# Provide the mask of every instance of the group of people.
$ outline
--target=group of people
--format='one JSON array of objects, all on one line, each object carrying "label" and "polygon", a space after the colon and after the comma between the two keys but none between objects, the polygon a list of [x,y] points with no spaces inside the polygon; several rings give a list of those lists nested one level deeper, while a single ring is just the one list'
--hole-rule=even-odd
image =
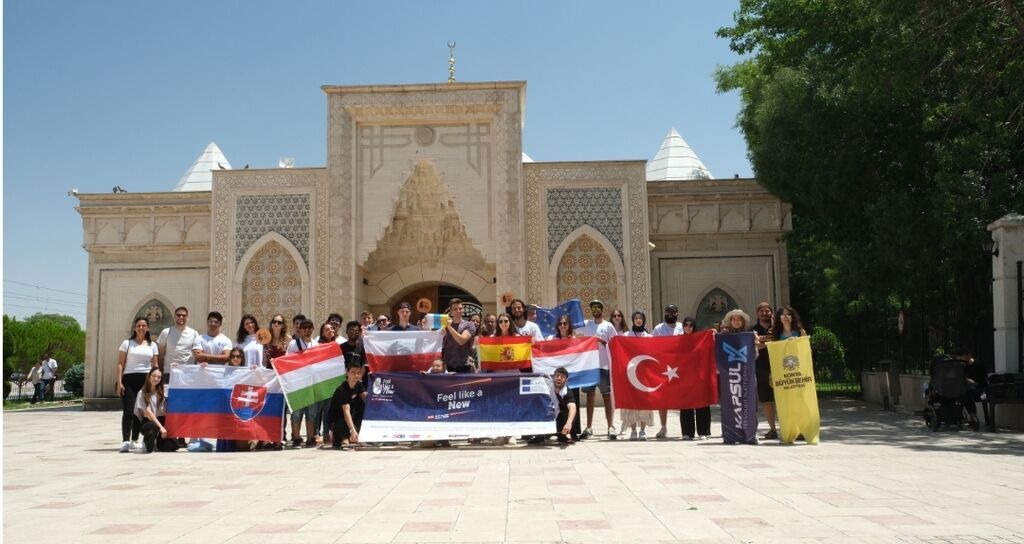
[{"label": "group of people", "polygon": [[[362,336],[368,331],[406,331],[424,328],[412,322],[412,304],[400,302],[394,323],[389,316],[363,312],[359,319],[345,322],[339,313],[330,314],[314,336],[315,323],[300,313],[287,322],[282,314],[272,316],[267,329],[262,330],[256,317],[247,313],[241,318],[234,341],[222,332],[223,316],[214,310],[207,315],[205,334],[188,327],[189,311],[182,306],[174,310],[174,325],[163,330],[154,342],[146,317],[136,317],[130,336],[118,347],[117,393],[122,399],[122,452],[172,450],[186,445],[182,438],[169,437],[164,424],[166,371],[171,365],[212,364],[269,368],[272,359],[328,342],[338,342],[346,362],[347,376],[331,399],[291,412],[291,446],[337,448],[357,443],[366,395],[366,374]],[[666,336],[696,333],[697,323],[691,316],[680,319],[677,305],[666,305],[662,321],[650,329],[645,312],[635,310],[627,321],[623,311],[614,308],[606,321],[604,303],[595,299],[588,304],[590,318],[577,330],[568,315],[559,316],[554,333],[545,337],[535,320],[535,307],[516,298],[503,313],[464,317],[462,300],[452,299],[448,307],[450,317],[444,324],[441,359],[435,362],[430,373],[471,373],[479,371],[477,341],[479,337],[526,336],[534,341],[589,336],[598,338],[600,377],[598,385],[570,391],[566,369],[556,370],[553,377],[560,408],[557,429],[558,439],[565,443],[592,438],[597,393],[602,394],[608,439],[615,441],[628,426],[630,440],[647,440],[647,430],[654,424],[652,411],[620,409],[621,427],[616,429],[611,395],[609,342],[613,336]],[[766,301],[757,306],[755,323],[740,309],[726,313],[718,329],[722,332],[755,332],[759,351],[757,359],[757,392],[770,428],[764,439],[777,439],[766,341],[806,335],[797,312],[787,305],[775,311]],[[707,440],[711,434],[711,406],[679,412],[683,438]],[[658,411],[660,427],[655,438],[664,439],[668,432],[668,411]],[[254,444],[258,448],[283,449],[284,443]],[[583,398],[586,402],[586,426],[582,428],[581,421]],[[528,437],[531,443],[541,443],[549,437]]]},{"label": "group of people", "polygon": [[57,376],[58,362],[52,358],[50,352],[44,352],[28,373],[27,380],[33,385],[33,395],[30,401],[31,404],[46,401],[54,401],[55,387]]}]

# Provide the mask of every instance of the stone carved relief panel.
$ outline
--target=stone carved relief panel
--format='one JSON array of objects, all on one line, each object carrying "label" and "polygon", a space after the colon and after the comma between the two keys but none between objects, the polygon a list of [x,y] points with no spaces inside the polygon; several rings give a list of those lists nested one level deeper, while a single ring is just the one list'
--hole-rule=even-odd
[{"label": "stone carved relief panel", "polygon": [[227,313],[233,320],[241,316],[233,314],[241,309],[240,293],[232,293],[230,289],[240,255],[236,256],[237,246],[235,242],[236,199],[249,195],[304,194],[310,197],[309,203],[311,228],[307,237],[309,275],[314,287],[314,295],[310,305],[311,312],[320,316],[327,315],[328,292],[331,286],[328,282],[331,249],[328,244],[328,188],[326,171],[322,169],[280,169],[276,170],[264,170],[221,172],[214,172],[212,216],[214,220],[211,247],[211,291],[210,308]]},{"label": "stone carved relief panel", "polygon": [[299,269],[300,264],[296,262],[282,245],[275,241],[269,241],[261,247],[248,263],[244,275],[241,297],[242,314],[253,314],[261,326],[266,327],[271,317],[278,313],[284,315],[286,323],[290,323],[293,316],[301,312],[302,293],[302,284]]},{"label": "stone carved relief panel", "polygon": [[402,126],[357,124],[357,165],[358,181],[355,185],[354,229],[357,234],[356,261],[362,264],[376,248],[391,218],[376,211],[395,207],[401,189],[419,160],[430,159],[449,184],[450,195],[467,228],[467,234],[488,261],[494,259],[494,225],[491,219],[494,209],[494,174],[491,167],[492,151],[491,125],[488,121],[467,123],[442,123]]},{"label": "stone carved relief panel", "polygon": [[555,252],[568,235],[582,225],[589,225],[603,234],[614,246],[620,257],[623,257],[622,208],[622,191],[618,188],[552,188],[547,191],[548,259],[552,258]]},{"label": "stone carved relief panel", "polygon": [[718,203],[689,203],[690,194],[673,195],[678,202],[652,204],[650,208],[651,224],[651,232],[659,234],[712,233],[722,232],[773,231],[783,232],[790,230],[788,223],[789,206],[779,202],[737,201]]},{"label": "stone carved relief panel", "polygon": [[558,265],[557,280],[557,300],[562,301],[577,298],[585,303],[596,298],[603,301],[610,315],[611,308],[619,308],[618,280],[612,260],[613,259],[597,241],[585,234],[578,237],[564,252]]},{"label": "stone carved relief panel", "polygon": [[478,270],[485,266],[483,256],[472,244],[460,219],[458,212],[449,196],[448,188],[438,175],[433,162],[428,160],[422,160],[417,162],[413,173],[404,184],[385,234],[367,260],[367,267],[376,272],[391,272],[411,265],[434,263],[454,264],[470,270]]},{"label": "stone carved relief panel", "polygon": [[[416,134],[417,127],[425,125],[433,129],[435,139],[426,150],[433,151],[446,136],[443,126],[483,124],[489,126],[491,150],[489,154],[481,153],[481,160],[490,156],[491,163],[480,162],[480,173],[489,175],[490,193],[482,187],[474,191],[455,191],[453,198],[467,224],[467,234],[475,241],[481,238],[492,241],[477,245],[488,261],[494,260],[497,279],[496,292],[523,292],[525,283],[522,270],[523,246],[521,199],[521,144],[522,112],[520,107],[524,90],[517,83],[493,89],[458,84],[448,87],[419,87],[397,92],[334,92],[328,88],[328,175],[332,185],[329,231],[336,233],[351,232],[362,225],[350,196],[363,189],[358,156],[358,127],[370,124],[405,125],[418,146],[431,139]],[[332,245],[331,261],[332,307],[352,311],[352,300],[356,291],[355,262],[373,250],[366,244],[359,249],[360,236],[339,236]],[[467,208],[488,210],[488,220],[470,222],[463,211]],[[469,195],[481,195],[479,206],[463,206],[461,198]],[[395,178],[400,181],[409,175],[416,154],[411,152],[405,175]],[[478,237],[472,230],[478,226],[486,229],[484,237]],[[472,171],[472,150],[463,163]],[[383,234],[386,223],[374,235],[374,240]],[[504,226],[500,236],[494,229],[495,224]],[[387,169],[386,164],[376,175],[381,176]],[[448,167],[438,163],[443,172]]]},{"label": "stone carved relief panel", "polygon": [[293,244],[308,265],[310,240],[309,232],[310,226],[310,194],[281,194],[241,195],[236,199],[235,240],[235,263],[237,264],[245,253],[254,242],[269,231],[277,232]]}]

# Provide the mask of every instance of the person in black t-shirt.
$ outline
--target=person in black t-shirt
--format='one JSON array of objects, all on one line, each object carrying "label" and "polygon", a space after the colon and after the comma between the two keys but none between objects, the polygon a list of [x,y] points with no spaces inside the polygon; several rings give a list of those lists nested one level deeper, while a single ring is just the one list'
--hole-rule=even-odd
[{"label": "person in black t-shirt", "polygon": [[772,327],[773,321],[773,313],[771,305],[767,302],[760,302],[757,307],[757,323],[750,329],[758,335],[757,347],[758,353],[755,363],[755,370],[758,400],[762,405],[770,429],[763,437],[769,440],[778,438],[775,415],[774,392],[771,380],[771,371],[768,351],[766,343],[774,340]]},{"label": "person in black t-shirt", "polygon": [[343,449],[343,442],[347,441],[349,445],[355,445],[359,443],[358,431],[362,422],[367,394],[367,390],[362,381],[363,370],[362,365],[354,364],[347,364],[346,378],[336,390],[330,401],[328,416],[332,438],[332,448],[337,449]]}]

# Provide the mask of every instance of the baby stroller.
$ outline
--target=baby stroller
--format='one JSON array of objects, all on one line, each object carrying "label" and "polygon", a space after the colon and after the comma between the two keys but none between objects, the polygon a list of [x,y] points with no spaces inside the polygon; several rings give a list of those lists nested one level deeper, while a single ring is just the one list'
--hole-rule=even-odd
[{"label": "baby stroller", "polygon": [[978,421],[969,419],[964,403],[967,394],[966,381],[963,366],[959,360],[952,358],[939,358],[932,362],[930,374],[930,385],[925,392],[925,398],[926,404],[924,412],[925,423],[934,431],[938,431],[943,424],[959,428],[967,422],[975,432],[980,428]]}]

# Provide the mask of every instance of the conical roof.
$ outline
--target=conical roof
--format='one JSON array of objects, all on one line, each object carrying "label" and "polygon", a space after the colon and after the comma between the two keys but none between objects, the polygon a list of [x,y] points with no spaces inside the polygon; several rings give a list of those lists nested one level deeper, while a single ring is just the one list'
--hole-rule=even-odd
[{"label": "conical roof", "polygon": [[659,150],[653,159],[647,163],[647,181],[687,180],[710,179],[714,177],[693,150],[673,127],[665,138]]},{"label": "conical roof", "polygon": [[173,189],[173,191],[207,191],[212,190],[212,170],[221,169],[232,169],[230,164],[216,143],[210,142]]}]

